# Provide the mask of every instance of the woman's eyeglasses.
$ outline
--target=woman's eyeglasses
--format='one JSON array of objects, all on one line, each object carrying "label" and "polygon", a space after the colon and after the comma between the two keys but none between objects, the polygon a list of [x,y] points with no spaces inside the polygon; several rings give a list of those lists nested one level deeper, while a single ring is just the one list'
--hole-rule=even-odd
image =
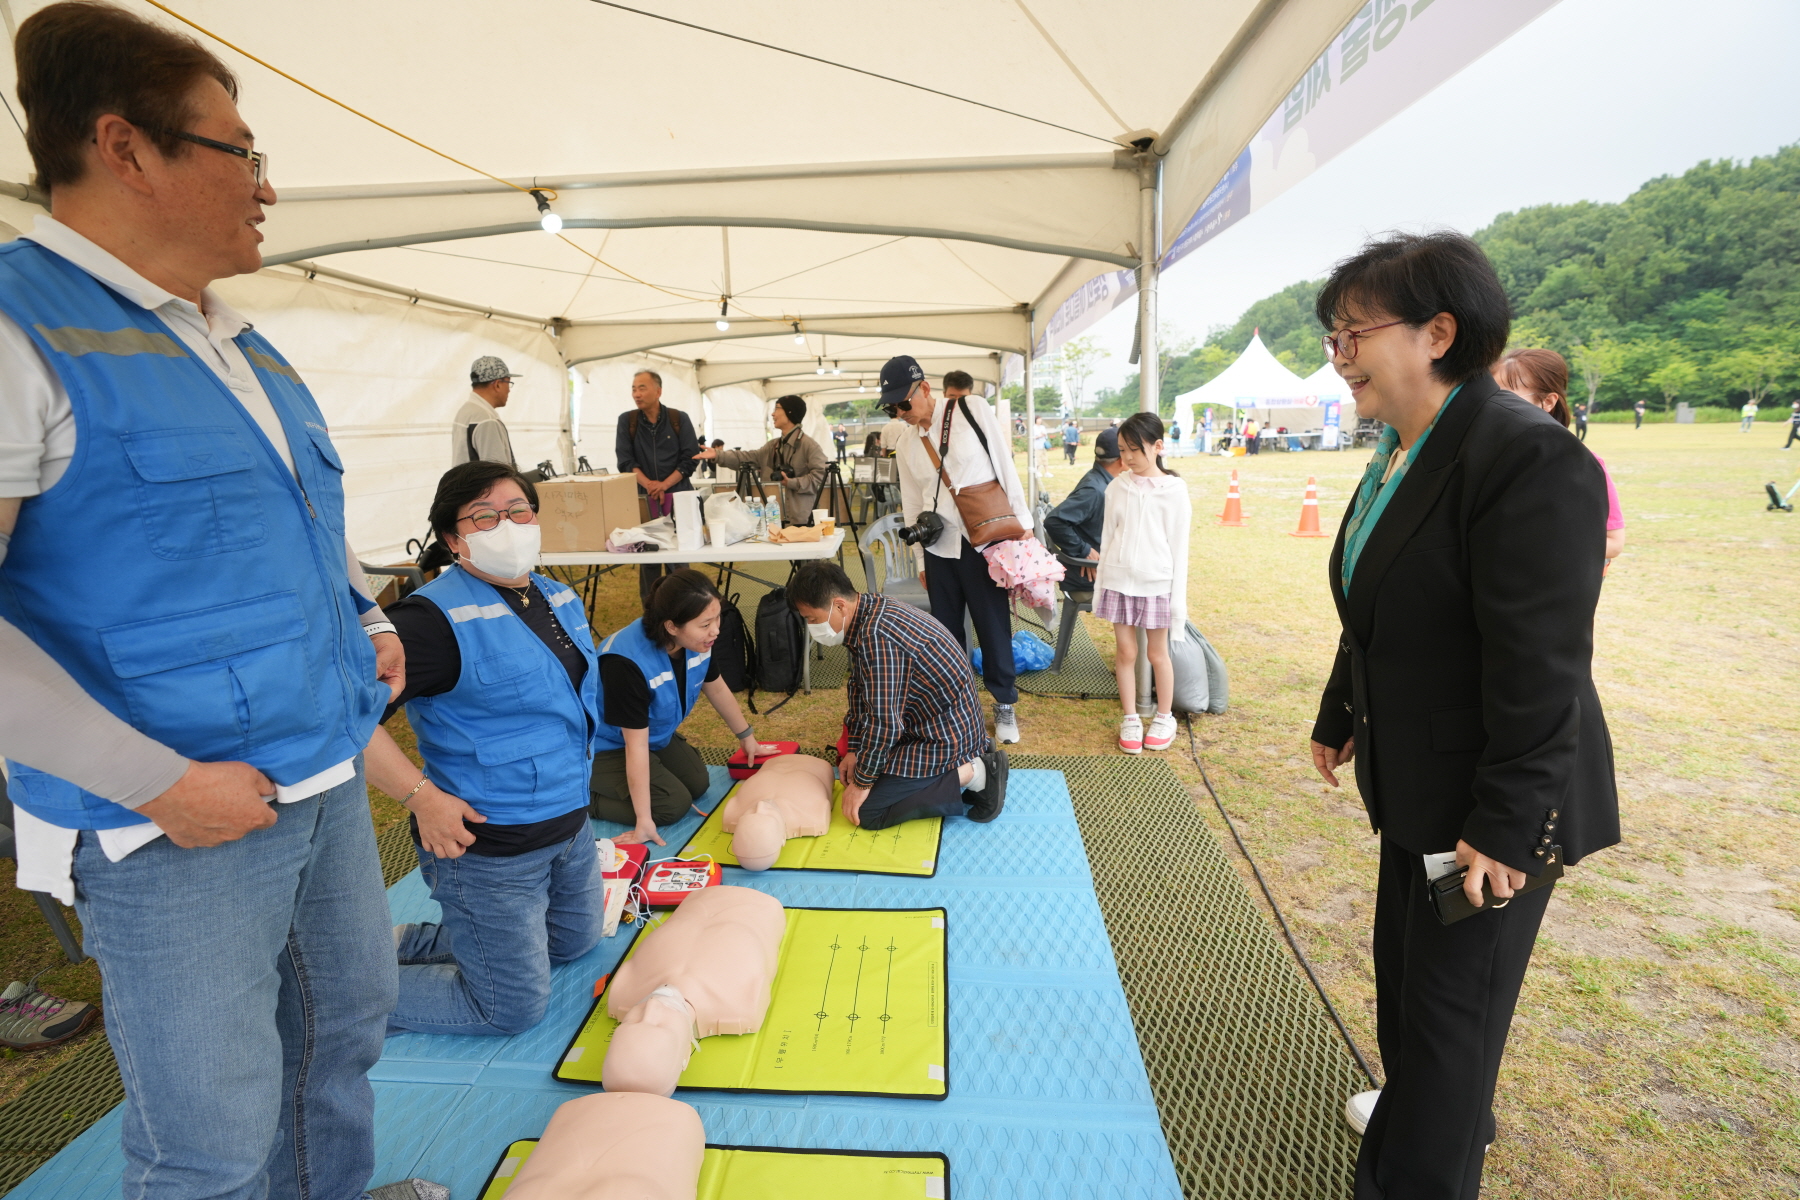
[{"label": "woman's eyeglasses", "polygon": [[1354,361],[1358,352],[1358,340],[1376,331],[1405,323],[1401,321],[1394,321],[1360,330],[1346,329],[1334,334],[1329,334],[1322,337],[1322,343],[1328,357],[1341,357],[1347,361]]},{"label": "woman's eyeglasses", "polygon": [[471,521],[478,531],[487,531],[496,528],[503,517],[517,524],[530,524],[534,518],[536,511],[531,505],[524,501],[519,501],[502,510],[487,508],[478,509],[458,519],[459,523],[463,521]]}]

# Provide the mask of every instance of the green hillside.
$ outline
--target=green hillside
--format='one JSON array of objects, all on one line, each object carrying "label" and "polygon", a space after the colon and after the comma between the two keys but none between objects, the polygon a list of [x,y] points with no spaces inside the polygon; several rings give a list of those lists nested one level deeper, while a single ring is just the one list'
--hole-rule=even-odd
[{"label": "green hillside", "polygon": [[[1627,408],[1641,398],[1657,410],[1681,400],[1698,405],[1740,406],[1746,398],[1790,400],[1800,393],[1800,144],[1745,163],[1705,161],[1680,175],[1653,179],[1620,203],[1550,204],[1504,214],[1473,235],[1493,261],[1515,307],[1513,346],[1549,346],[1570,359],[1576,398],[1592,390],[1597,410]],[[1322,281],[1299,282],[1252,304],[1233,326],[1211,330],[1202,346],[1168,360],[1161,393],[1166,411],[1174,396],[1205,383],[1233,360],[1258,327],[1266,345],[1293,370],[1307,375],[1324,362],[1311,304]],[[1118,396],[1135,409],[1137,385],[1134,377]]]}]

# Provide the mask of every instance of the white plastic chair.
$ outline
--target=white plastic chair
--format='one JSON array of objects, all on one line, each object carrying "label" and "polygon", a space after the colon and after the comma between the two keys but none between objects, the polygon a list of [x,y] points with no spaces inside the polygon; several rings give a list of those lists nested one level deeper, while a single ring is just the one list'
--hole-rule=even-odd
[{"label": "white plastic chair", "polygon": [[[902,514],[891,513],[877,519],[865,529],[859,542],[869,587],[883,595],[929,611],[930,604],[926,590],[918,580],[912,548],[900,540],[898,531],[904,523]],[[875,550],[879,547],[883,557],[878,584]]]}]

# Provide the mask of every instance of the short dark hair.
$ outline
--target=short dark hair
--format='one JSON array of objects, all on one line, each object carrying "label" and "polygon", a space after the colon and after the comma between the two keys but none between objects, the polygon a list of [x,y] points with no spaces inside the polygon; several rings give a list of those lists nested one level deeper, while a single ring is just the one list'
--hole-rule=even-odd
[{"label": "short dark hair", "polygon": [[662,377],[658,371],[647,368],[642,368],[634,372],[633,376],[634,380],[638,375],[646,375],[650,377],[660,389],[663,385],[663,381]]},{"label": "short dark hair", "polygon": [[1319,322],[1329,330],[1350,319],[1351,308],[1362,318],[1384,314],[1417,329],[1442,312],[1454,316],[1458,328],[1451,347],[1432,367],[1432,375],[1443,382],[1462,384],[1485,371],[1504,351],[1510,331],[1511,307],[1505,291],[1484,251],[1468,237],[1448,230],[1424,234],[1391,233],[1365,245],[1357,254],[1338,263],[1319,294],[1315,310]]},{"label": "short dark hair", "polygon": [[441,540],[455,532],[459,509],[483,496],[498,482],[509,479],[519,484],[534,512],[539,507],[539,501],[535,486],[510,465],[486,460],[475,460],[454,466],[442,476],[429,511],[430,525]]},{"label": "short dark hair", "polygon": [[714,600],[724,603],[720,594],[704,573],[691,568],[683,568],[660,577],[651,593],[643,619],[644,629],[650,640],[665,651],[674,649],[676,642],[667,632],[666,623],[683,626],[700,617]]},{"label": "short dark hair", "polygon": [[947,389],[953,387],[972,392],[974,388],[974,381],[968,372],[960,370],[953,370],[943,375],[942,386]]},{"label": "short dark hair", "polygon": [[85,172],[84,154],[102,114],[115,114],[142,129],[165,158],[175,158],[191,147],[168,131],[183,131],[197,119],[191,99],[193,88],[205,78],[215,79],[235,101],[239,86],[231,70],[193,38],[174,32],[110,4],[71,0],[42,8],[19,25],[15,41],[17,89],[27,120],[26,139],[41,189],[77,182]]},{"label": "short dark hair", "polygon": [[712,448],[721,448],[725,446],[724,438],[714,438],[711,443]]},{"label": "short dark hair", "polygon": [[797,609],[800,604],[819,612],[827,609],[835,597],[854,599],[859,593],[848,576],[834,561],[818,561],[802,564],[785,586],[790,607]]},{"label": "short dark hair", "polygon": [[807,411],[807,405],[803,398],[797,395],[784,395],[776,400],[776,405],[782,409],[790,421],[798,426],[804,419]]}]

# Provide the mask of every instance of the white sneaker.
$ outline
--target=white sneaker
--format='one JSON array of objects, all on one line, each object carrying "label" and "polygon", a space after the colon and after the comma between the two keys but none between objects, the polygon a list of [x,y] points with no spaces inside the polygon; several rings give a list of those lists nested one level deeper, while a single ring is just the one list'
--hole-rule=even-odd
[{"label": "white sneaker", "polygon": [[1167,750],[1173,742],[1177,731],[1177,723],[1171,712],[1167,714],[1160,713],[1154,716],[1144,736],[1143,745],[1144,750],[1157,751]]},{"label": "white sneaker", "polygon": [[1345,1119],[1352,1130],[1359,1136],[1364,1134],[1376,1104],[1381,1094],[1379,1090],[1371,1090],[1358,1093],[1350,1097],[1346,1102],[1344,1111]]},{"label": "white sneaker", "polygon": [[1134,755],[1142,753],[1144,747],[1143,740],[1144,735],[1141,719],[1136,713],[1122,716],[1118,737],[1118,745],[1123,752]]},{"label": "white sneaker", "polygon": [[1016,744],[1022,739],[1017,720],[1015,705],[996,703],[994,707],[995,727],[995,742],[1001,744]]}]

